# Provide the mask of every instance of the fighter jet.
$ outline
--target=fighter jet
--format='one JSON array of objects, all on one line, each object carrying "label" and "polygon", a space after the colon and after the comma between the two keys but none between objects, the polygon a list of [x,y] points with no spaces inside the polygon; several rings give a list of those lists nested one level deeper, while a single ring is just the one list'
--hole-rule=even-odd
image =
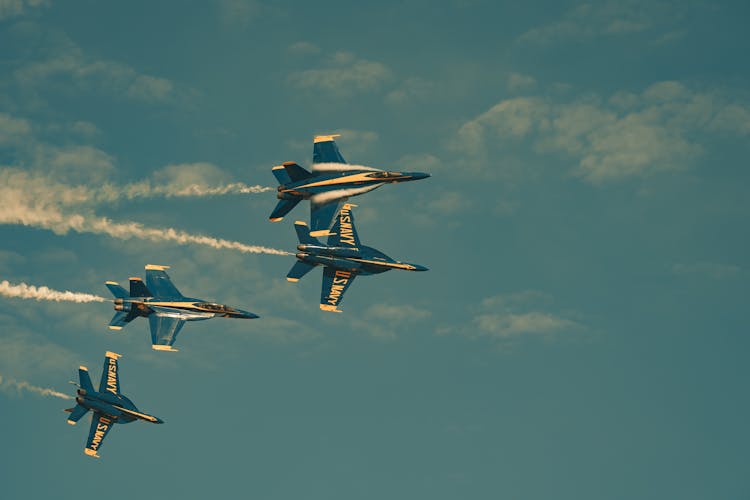
[{"label": "fighter jet", "polygon": [[367,275],[383,273],[392,269],[415,271],[426,271],[427,267],[397,261],[377,250],[361,244],[354,223],[354,216],[352,210],[356,205],[344,204],[339,212],[325,246],[312,236],[306,223],[299,221],[295,222],[295,228],[299,240],[297,261],[287,275],[287,281],[296,282],[316,266],[320,265],[324,266],[320,306],[321,310],[333,312],[343,312],[337,308],[343,299],[344,294],[357,275]]},{"label": "fighter jet", "polygon": [[172,347],[178,334],[185,322],[209,319],[215,317],[252,319],[260,317],[252,313],[220,304],[183,296],[174,285],[165,271],[169,266],[154,265],[150,264],[145,266],[146,274],[146,284],[139,277],[131,277],[129,293],[116,282],[109,281],[105,284],[115,297],[114,304],[115,314],[109,324],[111,330],[120,330],[128,323],[139,316],[148,317],[150,326],[153,349],[176,352],[178,350]]},{"label": "fighter jet", "polygon": [[311,237],[325,236],[341,204],[351,197],[371,191],[385,184],[389,184],[422,179],[430,176],[426,173],[385,171],[370,167],[347,164],[333,139],[340,135],[316,136],[314,140],[312,173],[293,162],[286,162],[271,169],[279,183],[277,197],[280,201],[269,217],[272,222],[278,222],[303,199],[310,199]]},{"label": "fighter jet", "polygon": [[118,363],[119,354],[111,352],[106,352],[103,370],[98,391],[94,389],[88,370],[85,366],[79,366],[79,384],[72,383],[78,387],[75,407],[63,410],[70,413],[67,422],[73,426],[89,411],[93,411],[89,434],[84,452],[88,455],[99,458],[98,451],[112,426],[117,423],[124,424],[139,420],[160,424],[165,423],[161,419],[141,412],[128,398],[121,394]]}]

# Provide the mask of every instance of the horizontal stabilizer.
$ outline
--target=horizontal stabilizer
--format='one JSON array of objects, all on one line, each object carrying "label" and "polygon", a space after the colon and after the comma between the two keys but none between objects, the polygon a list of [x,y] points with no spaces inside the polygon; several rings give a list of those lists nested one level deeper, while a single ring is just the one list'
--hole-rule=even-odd
[{"label": "horizontal stabilizer", "polygon": [[127,291],[121,286],[117,283],[112,281],[107,281],[105,284],[115,298],[128,298],[129,296]]},{"label": "horizontal stabilizer", "polygon": [[64,411],[70,412],[70,415],[67,420],[67,424],[74,425],[90,410],[82,406],[77,404],[74,408],[68,409]]},{"label": "horizontal stabilizer", "polygon": [[153,295],[140,278],[130,278],[130,297],[152,297]]},{"label": "horizontal stabilizer", "polygon": [[287,280],[291,282],[296,282],[313,269],[315,266],[306,262],[301,261],[297,261],[291,269],[287,275]]},{"label": "horizontal stabilizer", "polygon": [[123,311],[117,311],[111,320],[108,326],[112,330],[120,330],[128,323],[137,317],[138,317],[138,313],[134,310],[132,310],[127,312]]},{"label": "horizontal stabilizer", "polygon": [[284,216],[292,210],[302,199],[301,197],[291,199],[281,199],[269,217],[272,222],[276,222],[282,220]]}]

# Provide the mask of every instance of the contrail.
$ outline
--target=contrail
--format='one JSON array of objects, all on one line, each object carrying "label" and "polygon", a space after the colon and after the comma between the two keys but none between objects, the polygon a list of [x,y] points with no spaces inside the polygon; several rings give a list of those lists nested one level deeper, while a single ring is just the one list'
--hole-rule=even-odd
[{"label": "contrail", "polygon": [[19,393],[23,391],[34,393],[43,396],[56,397],[61,399],[70,400],[74,399],[73,397],[49,388],[44,388],[33,385],[25,381],[17,381],[13,379],[5,378],[0,374],[0,388],[7,390],[14,390]]},{"label": "contrail", "polygon": [[53,301],[59,302],[64,301],[83,303],[108,301],[103,297],[90,294],[67,291],[59,291],[51,289],[46,286],[39,287],[23,283],[16,285],[11,284],[6,279],[0,282],[0,295],[4,296],[17,298]]},{"label": "contrail", "polygon": [[[92,214],[73,214],[62,211],[62,207],[84,204],[91,194],[88,188],[80,187],[73,188],[63,185],[45,185],[35,182],[24,172],[11,169],[0,170],[0,224],[15,224],[48,229],[58,234],[64,234],[72,230],[81,233],[105,234],[118,239],[129,239],[134,238],[152,241],[170,241],[180,244],[197,244],[219,249],[231,249],[246,253],[281,255],[292,255],[288,252],[257,245],[248,245],[243,243],[201,235],[196,235],[171,228],[161,229],[147,227],[137,222],[116,222],[104,217],[99,217]],[[254,189],[253,186],[235,184],[232,189]],[[105,193],[97,196],[109,196]]]},{"label": "contrail", "polygon": [[275,188],[257,185],[250,185],[239,182],[213,187],[200,184],[192,184],[181,186],[169,184],[159,185],[152,185],[148,180],[119,187],[111,184],[106,184],[100,188],[92,191],[90,195],[93,200],[98,202],[113,201],[120,199],[150,198],[160,196],[168,198],[175,197],[201,197],[216,196],[228,194],[250,194],[261,193],[275,190]]}]

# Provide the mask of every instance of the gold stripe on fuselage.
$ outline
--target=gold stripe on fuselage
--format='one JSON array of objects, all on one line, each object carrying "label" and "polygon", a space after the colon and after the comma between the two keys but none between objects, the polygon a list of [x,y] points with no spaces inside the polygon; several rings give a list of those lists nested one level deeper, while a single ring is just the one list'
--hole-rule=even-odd
[{"label": "gold stripe on fuselage", "polygon": [[361,182],[383,182],[383,180],[370,177],[367,177],[373,172],[368,172],[366,173],[359,173],[311,183],[296,187],[297,190],[315,187],[333,185]]},{"label": "gold stripe on fuselage", "polygon": [[347,259],[349,260],[359,262],[367,264],[374,264],[380,266],[389,267],[408,270],[413,270],[416,268],[413,266],[408,264],[394,263],[378,261],[364,259],[352,258]]}]

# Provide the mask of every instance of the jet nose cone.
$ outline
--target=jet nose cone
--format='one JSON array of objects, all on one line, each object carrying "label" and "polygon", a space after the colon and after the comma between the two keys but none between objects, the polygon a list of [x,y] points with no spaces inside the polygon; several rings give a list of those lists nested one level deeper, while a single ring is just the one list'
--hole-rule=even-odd
[{"label": "jet nose cone", "polygon": [[163,419],[157,418],[155,419],[157,420],[153,423],[160,424],[166,423],[162,420]]},{"label": "jet nose cone", "polygon": [[242,311],[240,317],[244,319],[254,319],[259,318],[259,316],[253,313],[246,311]]},{"label": "jet nose cone", "polygon": [[413,268],[414,266],[414,271],[428,271],[429,269],[427,267],[415,264],[412,264]]},{"label": "jet nose cone", "polygon": [[427,173],[417,172],[413,172],[410,174],[413,180],[418,180],[427,178],[431,176],[431,175]]}]

